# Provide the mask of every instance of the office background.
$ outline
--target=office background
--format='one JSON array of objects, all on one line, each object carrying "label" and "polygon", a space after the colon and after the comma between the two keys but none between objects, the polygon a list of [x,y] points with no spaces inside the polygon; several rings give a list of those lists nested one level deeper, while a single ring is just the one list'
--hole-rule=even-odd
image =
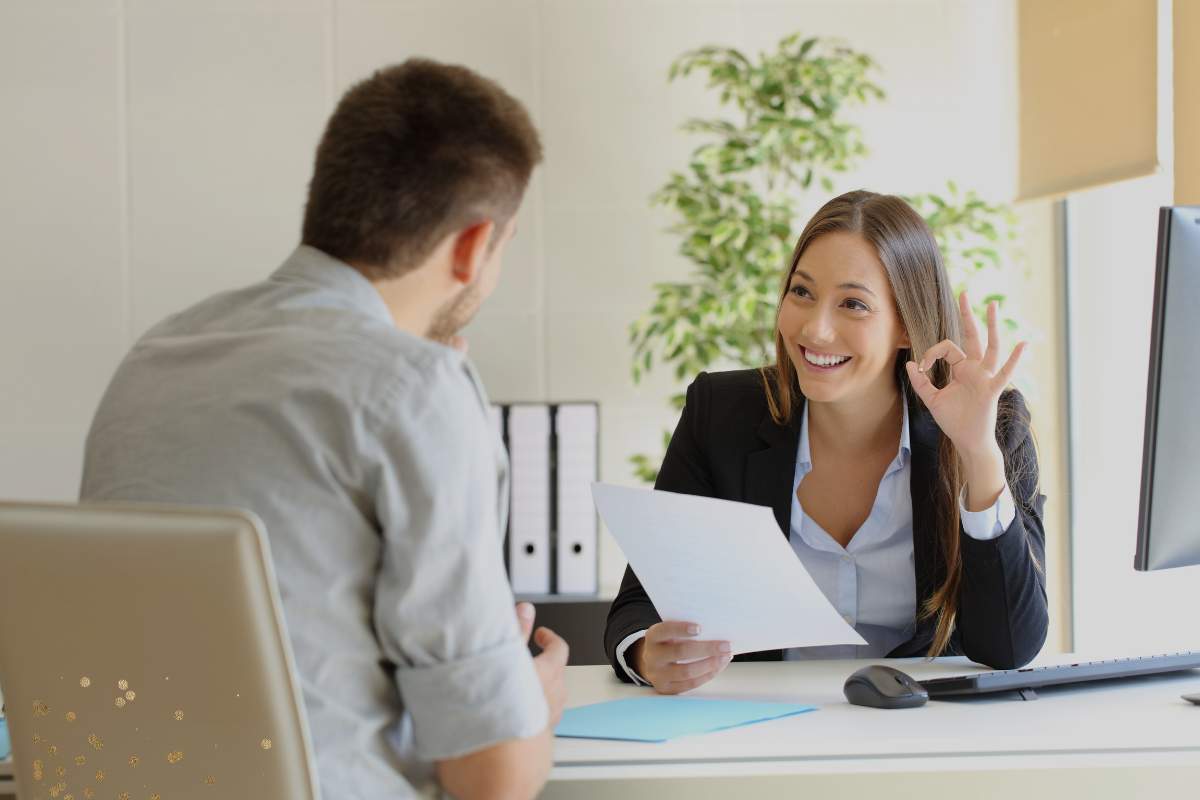
[{"label": "office background", "polygon": [[[7,119],[0,156],[0,237],[7,255],[0,277],[0,497],[73,500],[77,490],[83,441],[94,407],[120,357],[149,325],[211,293],[260,280],[295,246],[314,147],[337,97],[373,69],[417,54],[465,64],[497,80],[527,105],[544,138],[546,161],[533,178],[500,287],[468,331],[473,357],[496,401],[596,400],[601,406],[601,478],[633,484],[629,455],[654,450],[675,416],[665,400],[679,386],[664,369],[633,385],[626,329],[650,303],[653,282],[688,276],[665,212],[649,206],[649,196],[686,158],[696,141],[678,130],[684,119],[718,112],[700,77],[668,84],[667,67],[685,49],[716,42],[756,53],[794,31],[841,38],[878,60],[888,99],[854,112],[872,152],[859,169],[838,179],[834,191],[863,187],[900,194],[940,190],[948,177],[994,201],[1016,196],[1018,109],[1016,0],[504,0],[377,1],[357,0],[5,0],[0,3],[0,99]],[[1162,173],[1073,195],[1063,203],[1041,200],[1017,204],[1025,257],[1009,288],[1033,345],[1017,383],[1030,397],[1040,441],[1047,519],[1052,625],[1047,649],[1156,647],[1187,640],[1165,613],[1200,600],[1194,573],[1134,576],[1132,562],[1157,205],[1172,203],[1171,177]],[[600,593],[614,594],[625,563],[618,548],[601,534]],[[1125,519],[1127,535],[1095,537],[1091,530],[1117,531]],[[814,191],[803,217],[828,196]]]}]

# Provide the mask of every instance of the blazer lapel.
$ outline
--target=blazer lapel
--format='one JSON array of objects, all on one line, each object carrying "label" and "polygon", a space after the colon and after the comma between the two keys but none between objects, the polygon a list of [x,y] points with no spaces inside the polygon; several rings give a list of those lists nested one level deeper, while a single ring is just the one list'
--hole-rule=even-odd
[{"label": "blazer lapel", "polygon": [[909,405],[911,458],[910,491],[913,514],[913,537],[917,603],[918,611],[936,589],[941,580],[940,553],[937,543],[939,521],[936,516],[935,494],[938,488],[938,457],[941,432],[931,415],[918,398],[912,398]]},{"label": "blazer lapel", "polygon": [[800,397],[799,402],[787,427],[777,425],[768,411],[764,416],[757,429],[757,434],[767,447],[747,455],[743,493],[745,502],[771,507],[783,535],[787,538],[790,525],[791,500],[804,398]]}]

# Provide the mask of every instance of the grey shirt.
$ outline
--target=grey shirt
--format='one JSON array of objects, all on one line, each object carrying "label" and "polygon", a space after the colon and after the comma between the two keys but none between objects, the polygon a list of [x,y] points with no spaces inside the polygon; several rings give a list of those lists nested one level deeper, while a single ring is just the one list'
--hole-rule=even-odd
[{"label": "grey shirt", "polygon": [[526,646],[520,637],[502,556],[503,521],[507,513],[507,464],[501,441],[487,421],[487,397],[470,363],[458,351],[397,330],[380,295],[357,271],[315,249],[302,246],[264,283],[215,296],[158,324],[139,341],[121,364],[100,405],[87,441],[81,496],[84,501],[147,501],[239,507],[253,511],[265,522],[326,799],[404,797],[430,789],[431,761],[463,754],[505,739],[535,735],[547,725],[547,707]]}]

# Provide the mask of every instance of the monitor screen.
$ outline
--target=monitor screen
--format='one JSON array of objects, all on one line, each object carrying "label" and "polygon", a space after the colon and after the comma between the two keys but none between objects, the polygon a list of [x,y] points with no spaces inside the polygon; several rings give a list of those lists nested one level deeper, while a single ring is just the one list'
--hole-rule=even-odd
[{"label": "monitor screen", "polygon": [[1135,559],[1136,570],[1153,570],[1200,564],[1200,435],[1200,412],[1196,406],[1200,397],[1200,206],[1160,209],[1144,442],[1137,548]]}]

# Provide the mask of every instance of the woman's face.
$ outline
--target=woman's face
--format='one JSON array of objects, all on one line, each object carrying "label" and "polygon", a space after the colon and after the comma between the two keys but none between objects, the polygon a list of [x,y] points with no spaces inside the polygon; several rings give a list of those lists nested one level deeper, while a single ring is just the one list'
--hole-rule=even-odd
[{"label": "woman's face", "polygon": [[779,312],[777,326],[796,372],[803,395],[818,403],[861,399],[879,392],[895,391],[893,367],[898,350],[909,346],[884,268],[874,247],[858,233],[834,232],[819,236],[808,245],[791,275],[788,290]]}]

